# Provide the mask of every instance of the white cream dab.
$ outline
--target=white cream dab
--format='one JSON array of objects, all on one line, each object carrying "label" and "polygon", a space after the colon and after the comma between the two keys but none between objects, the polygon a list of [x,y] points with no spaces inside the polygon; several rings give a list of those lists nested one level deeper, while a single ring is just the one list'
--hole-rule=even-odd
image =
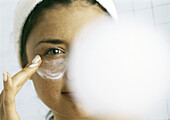
[{"label": "white cream dab", "polygon": [[44,60],[42,64],[37,71],[37,72],[41,77],[45,79],[56,80],[61,80],[63,78],[65,71],[65,67],[66,69],[65,64],[65,59],[63,58],[59,58],[61,59],[46,61],[48,60]]}]

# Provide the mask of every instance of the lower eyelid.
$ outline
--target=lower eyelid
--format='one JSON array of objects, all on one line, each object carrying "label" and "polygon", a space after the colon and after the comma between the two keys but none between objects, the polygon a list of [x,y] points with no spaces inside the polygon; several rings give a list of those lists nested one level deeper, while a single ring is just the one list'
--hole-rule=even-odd
[{"label": "lower eyelid", "polygon": [[43,55],[43,58],[41,59],[47,60],[56,59],[65,58],[65,54],[64,53],[62,54],[50,55],[51,54]]}]

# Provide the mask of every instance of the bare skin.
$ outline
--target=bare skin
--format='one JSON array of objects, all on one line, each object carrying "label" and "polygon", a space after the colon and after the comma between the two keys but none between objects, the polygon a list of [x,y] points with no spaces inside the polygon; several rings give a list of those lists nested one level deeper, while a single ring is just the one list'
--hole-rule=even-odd
[{"label": "bare skin", "polygon": [[[88,3],[81,2],[79,1],[75,1],[68,7],[56,6],[52,9],[47,10],[44,15],[40,18],[38,23],[34,28],[29,36],[26,48],[27,48],[27,52],[28,60],[29,62],[33,57],[33,56],[37,54],[42,56],[42,60],[56,60],[61,58],[65,58],[68,52],[70,46],[74,38],[81,28],[86,24],[96,19],[101,16],[106,16],[106,14],[102,9],[97,6],[92,6]],[[70,91],[67,85],[67,80],[65,75],[61,80],[57,81],[46,79],[43,78],[36,73],[32,77],[33,82],[39,97],[53,112],[55,118],[61,120],[82,119],[87,118],[87,116],[77,105],[72,98],[71,98],[66,95],[62,94],[62,92],[73,92],[71,91]],[[61,52],[60,53],[44,55],[45,52],[51,48],[55,48],[57,50],[61,50]],[[55,41],[52,43],[50,43],[46,41]],[[58,43],[57,44],[57,40],[59,40],[62,42]]]},{"label": "bare skin", "polygon": [[[28,38],[28,41],[26,46],[28,61],[31,64],[32,59],[37,55],[40,55],[42,60],[39,61],[37,66],[33,68],[29,68],[28,66],[11,78],[9,74],[7,74],[7,82],[4,82],[4,89],[1,94],[0,99],[0,116],[1,116],[0,120],[21,120],[16,110],[15,97],[16,95],[24,84],[30,77],[33,81],[36,90],[39,97],[52,111],[54,115],[55,120],[76,120],[80,119],[93,120],[112,120],[114,119],[100,118],[101,119],[95,118],[89,118],[87,114],[82,110],[79,107],[75,102],[73,98],[68,96],[67,94],[62,94],[62,92],[71,92],[68,87],[66,75],[60,80],[56,81],[48,79],[43,78],[36,72],[43,60],[56,60],[61,58],[65,58],[69,51],[69,47],[74,39],[76,35],[84,25],[96,19],[101,16],[106,16],[106,14],[99,6],[95,5],[93,6],[88,3],[80,1],[74,1],[69,7],[65,7],[61,5],[57,5],[53,8],[46,10],[43,15],[39,19],[38,24],[35,25]],[[47,50],[50,50],[51,48],[56,50],[46,54],[45,54]],[[48,41],[54,41],[52,42],[46,42]],[[54,54],[50,53],[54,52]],[[60,42],[57,41],[60,40]]]},{"label": "bare skin", "polygon": [[[32,60],[36,55],[40,55],[42,59],[35,68],[29,68],[28,66],[11,78],[9,74],[7,74],[7,82],[4,82],[4,89],[1,94],[0,99],[0,116],[1,116],[0,120],[21,120],[16,110],[15,97],[25,82],[31,77],[39,97],[53,112],[55,120],[67,120],[85,118],[87,119],[87,115],[78,107],[74,100],[66,95],[61,94],[61,92],[71,92],[67,85],[67,81],[65,76],[59,81],[53,81],[43,78],[36,73],[37,70],[43,60],[52,60],[61,58],[65,58],[68,51],[70,45],[72,41],[78,32],[84,25],[100,16],[107,15],[100,7],[96,5],[92,6],[88,3],[80,1],[74,1],[69,7],[65,7],[61,5],[57,5],[53,8],[45,11],[43,15],[39,18],[39,22],[35,25],[28,38],[28,41],[26,47],[28,60],[30,64]],[[46,50],[51,48],[55,48],[60,52],[53,54],[44,54]],[[62,42],[61,44],[55,43],[57,44],[48,43],[44,42],[48,40],[61,40]],[[39,43],[43,41],[44,43]]]}]

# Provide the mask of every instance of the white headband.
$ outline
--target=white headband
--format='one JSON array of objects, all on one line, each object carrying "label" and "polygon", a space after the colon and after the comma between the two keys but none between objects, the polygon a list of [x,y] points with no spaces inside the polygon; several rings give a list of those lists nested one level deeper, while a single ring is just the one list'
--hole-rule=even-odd
[{"label": "white headband", "polygon": [[[20,0],[17,5],[15,12],[14,27],[14,38],[17,42],[16,43],[18,43],[19,40],[20,42],[20,38],[23,26],[27,18],[31,12],[37,4],[43,1],[44,0]],[[116,21],[118,20],[117,13],[115,6],[113,2],[113,0],[95,0],[97,1],[105,8]],[[16,45],[18,46],[20,44]],[[19,47],[17,47],[17,48],[19,49]]]}]

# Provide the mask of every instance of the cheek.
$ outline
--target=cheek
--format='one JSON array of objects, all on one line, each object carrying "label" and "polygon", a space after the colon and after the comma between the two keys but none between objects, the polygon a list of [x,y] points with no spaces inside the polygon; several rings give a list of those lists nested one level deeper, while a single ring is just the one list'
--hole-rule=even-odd
[{"label": "cheek", "polygon": [[51,108],[53,106],[50,106],[57,103],[55,102],[58,102],[61,96],[61,89],[63,88],[64,84],[64,79],[63,79],[59,81],[51,81],[42,79],[41,76],[39,76],[36,72],[36,75],[35,73],[33,77],[32,75],[32,79],[37,93],[40,98],[45,104]]}]

